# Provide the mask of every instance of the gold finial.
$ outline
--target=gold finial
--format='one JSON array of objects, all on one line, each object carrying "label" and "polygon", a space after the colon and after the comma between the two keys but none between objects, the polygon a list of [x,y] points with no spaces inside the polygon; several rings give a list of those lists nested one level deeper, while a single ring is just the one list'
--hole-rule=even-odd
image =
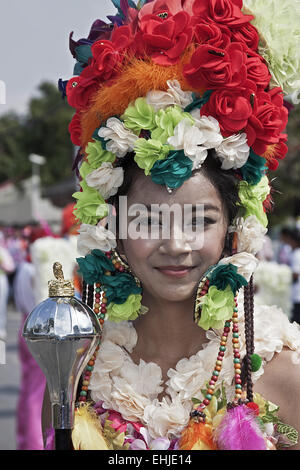
[{"label": "gold finial", "polygon": [[57,262],[55,262],[53,266],[53,270],[54,276],[55,276],[57,280],[64,281],[64,276],[61,263]]},{"label": "gold finial", "polygon": [[48,282],[49,292],[49,297],[73,297],[75,293],[74,285],[72,281],[68,280],[65,280],[61,263],[55,262],[53,265],[53,272],[56,279]]}]

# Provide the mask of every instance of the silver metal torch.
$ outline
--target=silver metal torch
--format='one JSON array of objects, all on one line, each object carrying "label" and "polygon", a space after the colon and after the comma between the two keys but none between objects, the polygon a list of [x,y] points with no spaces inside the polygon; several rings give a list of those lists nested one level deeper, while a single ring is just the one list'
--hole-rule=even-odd
[{"label": "silver metal torch", "polygon": [[31,353],[36,360],[45,375],[50,396],[52,415],[52,425],[55,431],[55,450],[61,450],[72,449],[71,434],[73,428],[76,393],[79,378],[99,343],[101,332],[101,327],[93,311],[81,301],[74,297],[74,287],[72,282],[64,279],[61,263],[54,263],[53,270],[56,280],[49,281],[49,298],[39,304],[28,317],[24,325],[23,334]]}]

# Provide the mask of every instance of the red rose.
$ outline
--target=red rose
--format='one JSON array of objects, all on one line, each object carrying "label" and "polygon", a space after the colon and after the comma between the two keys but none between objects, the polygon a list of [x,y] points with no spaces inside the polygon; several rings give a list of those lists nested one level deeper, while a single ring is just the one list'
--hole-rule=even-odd
[{"label": "red rose", "polygon": [[183,73],[188,82],[195,88],[205,87],[209,89],[214,89],[222,87],[234,87],[239,86],[244,83],[247,77],[246,61],[247,57],[243,49],[243,46],[237,43],[231,43],[225,50],[204,44],[199,46],[194,53],[189,64],[185,66]]},{"label": "red rose", "polygon": [[224,24],[230,27],[237,27],[245,24],[255,18],[251,15],[245,15],[241,12],[242,4],[242,0],[211,0],[207,1],[199,0],[195,0],[193,7],[193,11],[194,15],[214,22]]},{"label": "red rose", "polygon": [[173,16],[167,13],[167,17],[162,17],[158,15],[146,15],[141,18],[139,25],[140,26],[141,38],[145,47],[146,54],[149,54],[154,62],[160,65],[171,65],[177,63],[180,56],[185,50],[192,40],[193,32],[190,16],[186,12],[182,11]]},{"label": "red rose", "polygon": [[192,4],[191,0],[172,0],[170,3],[170,0],[154,0],[144,5],[139,12],[139,19],[146,15],[159,14],[167,12],[169,14],[174,15],[184,10],[192,16]]},{"label": "red rose", "polygon": [[250,101],[251,90],[247,90],[239,89],[235,90],[229,89],[221,89],[212,93],[208,102],[202,106],[200,113],[201,115],[212,116],[219,121],[221,131],[224,137],[234,134],[245,128],[252,113],[252,107]]},{"label": "red rose", "polygon": [[268,167],[271,171],[275,171],[278,167],[279,163],[278,160],[280,160],[284,159],[288,151],[288,148],[286,144],[287,140],[287,134],[280,134],[279,138],[279,142],[272,147],[270,151],[268,149],[266,157],[267,161],[267,165]]},{"label": "red rose", "polygon": [[246,50],[247,56],[247,60],[246,64],[247,68],[247,78],[255,82],[258,89],[265,90],[270,82],[271,76],[267,66],[263,58],[258,54],[249,49]]},{"label": "red rose", "polygon": [[94,43],[91,48],[92,53],[93,57],[91,61],[91,65],[93,68],[96,75],[104,81],[110,79],[114,74],[118,64],[122,62],[122,56],[117,50],[115,45],[111,41],[107,40],[101,40]]},{"label": "red rose", "polygon": [[73,117],[68,127],[72,143],[77,146],[81,146],[81,124],[80,120],[79,115],[77,112]]},{"label": "red rose", "polygon": [[203,21],[195,25],[195,29],[194,33],[195,35],[195,39],[198,44],[208,44],[218,48],[225,49],[229,44],[231,42],[230,37],[230,33],[229,29],[225,26],[220,25],[220,26],[214,23],[207,23]]},{"label": "red rose", "polygon": [[248,122],[245,132],[247,133],[248,145],[252,147],[253,151],[258,155],[262,155],[266,150],[269,145],[279,144],[281,141],[281,134],[286,126],[288,118],[288,111],[283,105],[283,99],[282,90],[279,86],[267,92],[259,92],[256,97],[252,115]]},{"label": "red rose", "polygon": [[242,42],[249,48],[253,50],[257,51],[258,47],[259,40],[259,36],[257,31],[255,27],[250,23],[246,23],[241,26],[242,27],[231,29],[231,37],[232,41]]},{"label": "red rose", "polygon": [[128,52],[133,51],[134,53],[134,39],[135,39],[130,26],[126,25],[118,27],[114,30],[111,37],[111,41],[114,45],[117,51],[120,52],[124,52],[124,51]]},{"label": "red rose", "polygon": [[93,68],[96,75],[105,81],[115,76],[118,72],[118,66],[122,63],[124,56],[124,52],[131,52],[133,48],[134,40],[130,26],[124,26],[116,28],[113,32],[110,40],[99,40],[92,45],[91,49],[93,57],[91,61],[91,65]]},{"label": "red rose", "polygon": [[94,73],[94,69],[88,65],[82,72],[80,76],[73,77],[68,81],[66,89],[67,98],[69,105],[77,109],[83,109],[88,106],[91,95],[98,89],[99,83],[98,77]]}]

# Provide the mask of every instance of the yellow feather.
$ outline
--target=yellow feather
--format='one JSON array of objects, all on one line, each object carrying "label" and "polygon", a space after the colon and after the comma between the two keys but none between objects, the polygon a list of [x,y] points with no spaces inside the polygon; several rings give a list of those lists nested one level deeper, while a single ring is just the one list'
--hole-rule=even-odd
[{"label": "yellow feather", "polygon": [[72,438],[74,450],[109,450],[107,443],[103,436],[101,423],[95,412],[92,409],[90,405],[83,405],[76,409],[75,415],[74,426],[72,433]]}]

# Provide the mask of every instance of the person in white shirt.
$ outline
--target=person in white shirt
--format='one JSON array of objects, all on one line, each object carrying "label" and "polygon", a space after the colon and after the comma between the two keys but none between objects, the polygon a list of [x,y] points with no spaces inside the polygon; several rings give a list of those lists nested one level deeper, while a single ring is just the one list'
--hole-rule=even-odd
[{"label": "person in white shirt", "polygon": [[290,239],[290,244],[292,248],[291,257],[291,266],[293,278],[291,293],[293,306],[292,321],[295,321],[300,324],[300,231],[296,229],[291,232]]}]

